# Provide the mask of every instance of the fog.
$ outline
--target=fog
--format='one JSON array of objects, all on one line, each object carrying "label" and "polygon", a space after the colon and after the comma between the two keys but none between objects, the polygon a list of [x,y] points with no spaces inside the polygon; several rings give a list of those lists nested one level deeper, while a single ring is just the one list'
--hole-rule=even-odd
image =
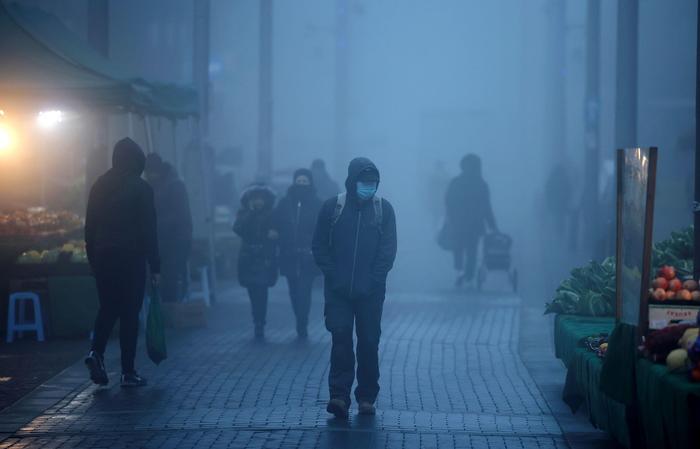
[{"label": "fog", "polygon": [[[436,247],[436,236],[444,214],[444,192],[450,177],[458,175],[460,159],[469,152],[480,155],[500,230],[514,237],[514,264],[520,272],[522,294],[543,302],[561,277],[572,267],[610,250],[612,204],[599,201],[600,227],[586,237],[583,198],[589,188],[601,199],[614,171],[614,149],[621,145],[659,146],[660,154],[655,238],[664,238],[671,230],[690,223],[691,219],[697,2],[693,0],[643,0],[639,2],[637,129],[635,142],[620,142],[615,133],[617,1],[601,1],[599,76],[599,186],[593,186],[585,179],[586,137],[586,2],[553,0],[443,1],[407,0],[300,0],[273,2],[272,51],[272,182],[279,187],[291,181],[291,171],[323,157],[334,179],[342,184],[350,158],[365,155],[376,162],[382,177],[379,194],[393,202],[398,218],[399,252],[389,287],[397,292],[451,288],[454,278],[450,255]],[[259,2],[255,0],[211,0],[209,84],[209,124],[206,138],[218,162],[218,173],[233,172],[236,192],[259,177]],[[192,2],[185,0],[122,0],[110,11],[109,52],[111,60],[148,79],[188,84],[193,82]],[[196,231],[201,237],[206,231],[195,162],[186,152],[192,124],[182,123],[177,130],[180,172],[184,175],[198,216]],[[87,37],[86,0],[58,1],[26,1],[53,12],[76,34]],[[570,194],[563,198],[569,223],[558,221],[551,207],[552,187],[547,182],[556,170],[569,182]],[[159,123],[156,148],[167,159],[173,159],[172,135],[168,122]],[[113,125],[110,144],[127,131],[123,123]],[[506,279],[493,276],[491,287],[508,289]]]}]

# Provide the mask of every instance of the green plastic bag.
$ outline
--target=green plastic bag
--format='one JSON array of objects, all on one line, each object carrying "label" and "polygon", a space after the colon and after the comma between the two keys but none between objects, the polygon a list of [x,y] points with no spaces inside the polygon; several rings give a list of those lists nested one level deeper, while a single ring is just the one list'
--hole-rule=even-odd
[{"label": "green plastic bag", "polygon": [[149,307],[146,328],[146,342],[148,355],[151,360],[157,365],[167,358],[167,352],[165,338],[165,334],[159,290],[157,286],[153,285],[152,287]]}]

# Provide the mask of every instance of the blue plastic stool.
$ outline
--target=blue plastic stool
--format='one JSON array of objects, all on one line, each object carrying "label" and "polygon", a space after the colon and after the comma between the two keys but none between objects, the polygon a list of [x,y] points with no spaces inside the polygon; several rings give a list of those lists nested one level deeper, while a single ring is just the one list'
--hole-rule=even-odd
[{"label": "blue plastic stool", "polygon": [[[16,292],[9,295],[8,311],[7,330],[6,342],[10,343],[14,341],[14,337],[16,332],[21,336],[24,331],[35,331],[37,336],[37,340],[41,342],[45,340],[44,335],[42,314],[39,296],[35,293],[31,292]],[[27,322],[25,315],[25,304],[28,300],[32,306],[34,314],[34,322]],[[17,311],[19,311],[19,317],[17,317]]]}]

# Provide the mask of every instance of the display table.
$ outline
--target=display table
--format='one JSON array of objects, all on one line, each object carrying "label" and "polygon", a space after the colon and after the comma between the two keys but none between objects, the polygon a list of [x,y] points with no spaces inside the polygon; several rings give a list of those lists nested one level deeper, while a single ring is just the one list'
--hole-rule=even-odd
[{"label": "display table", "polygon": [[669,373],[665,365],[655,364],[648,360],[641,358],[634,362],[634,376],[636,380],[635,403],[639,410],[639,429],[630,430],[625,405],[614,400],[600,390],[603,361],[598,355],[579,345],[582,338],[612,332],[615,325],[614,318],[605,318],[563,315],[557,315],[555,322],[555,346],[556,354],[568,368],[567,377],[563,398],[575,411],[584,402],[587,406],[591,421],[594,426],[609,433],[618,442],[629,448],[629,436],[631,432],[643,434],[644,443],[647,449],[700,449],[700,384],[690,382],[685,375]]},{"label": "display table", "polygon": [[637,398],[640,409],[641,426],[645,436],[647,448],[662,449],[695,449],[700,448],[700,383],[691,383],[685,375],[669,373],[665,365],[654,364],[647,359],[639,359],[636,366],[637,388]]},{"label": "display table", "polygon": [[614,317],[592,317],[565,315],[557,315],[555,322],[555,346],[556,356],[561,359],[568,369],[566,383],[563,395],[564,401],[571,407],[574,412],[585,402],[591,422],[594,426],[609,433],[617,441],[625,447],[629,447],[629,434],[626,419],[625,406],[604,394],[599,387],[602,368],[602,360],[594,353],[579,345],[580,340],[589,336],[612,332],[615,324]]}]

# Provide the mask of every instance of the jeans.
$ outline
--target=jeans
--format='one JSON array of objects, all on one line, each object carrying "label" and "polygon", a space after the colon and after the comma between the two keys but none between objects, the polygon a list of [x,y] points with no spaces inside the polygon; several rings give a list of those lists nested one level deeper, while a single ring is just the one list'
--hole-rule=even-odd
[{"label": "jeans", "polygon": [[268,298],[268,286],[249,286],[247,288],[251,304],[253,321],[256,326],[264,326],[266,323],[266,318]]},{"label": "jeans", "polygon": [[[379,372],[378,349],[381,332],[381,317],[383,309],[384,294],[353,298],[345,297],[326,291],[325,323],[332,336],[332,342],[329,381],[330,398],[342,399],[349,405],[352,385],[355,378],[355,360],[357,360],[357,378],[358,384],[355,390],[356,401],[367,401],[374,404],[379,391]],[[353,350],[353,326],[357,337],[356,354]]]},{"label": "jeans", "polygon": [[293,310],[296,318],[297,332],[305,332],[307,328],[312,296],[312,288],[314,277],[308,275],[302,274],[297,277],[287,277],[289,292]]},{"label": "jeans", "polygon": [[120,319],[120,340],[122,373],[134,373],[134,364],[138,335],[139,313],[141,309],[145,292],[146,272],[146,262],[143,256],[130,254],[117,250],[105,250],[97,255],[94,269],[99,299],[99,308],[95,323],[92,350],[103,356],[112,329],[117,319]]}]

